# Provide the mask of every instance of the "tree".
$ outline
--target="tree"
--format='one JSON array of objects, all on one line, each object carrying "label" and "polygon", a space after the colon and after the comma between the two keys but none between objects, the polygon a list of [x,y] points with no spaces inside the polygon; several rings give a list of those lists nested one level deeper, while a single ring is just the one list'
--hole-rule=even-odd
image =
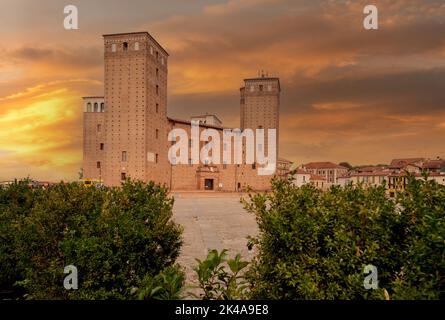
[{"label": "tree", "polygon": [[[254,195],[244,202],[246,209],[255,214],[261,233],[253,242],[259,253],[250,266],[247,276],[251,289],[251,297],[257,299],[376,299],[443,298],[445,269],[444,247],[445,229],[445,188],[432,181],[417,181],[411,178],[407,192],[395,202],[387,198],[384,187],[366,188],[362,186],[333,187],[327,192],[320,191],[309,185],[298,188],[285,181],[273,180],[271,193]],[[367,290],[363,287],[365,265],[375,265],[378,269],[379,289]]]},{"label": "tree", "polygon": [[[46,190],[27,190],[20,184],[14,185],[0,194],[0,203],[3,203],[2,220],[7,222],[6,233],[2,236],[9,240],[9,251],[0,254],[0,268],[9,270],[7,280],[9,288],[15,283],[26,293],[26,299],[127,299],[134,298],[132,288],[139,287],[144,277],[155,277],[174,264],[180,249],[182,228],[171,220],[172,216],[173,199],[168,197],[168,189],[151,183],[126,181],[120,188],[105,188],[85,187],[77,183],[55,185]],[[68,265],[74,265],[79,271],[79,290],[67,290],[63,287],[64,269]],[[15,272],[8,261],[16,263]]]},{"label": "tree", "polygon": [[350,170],[353,169],[353,166],[347,162],[340,162],[339,165],[347,168]]}]

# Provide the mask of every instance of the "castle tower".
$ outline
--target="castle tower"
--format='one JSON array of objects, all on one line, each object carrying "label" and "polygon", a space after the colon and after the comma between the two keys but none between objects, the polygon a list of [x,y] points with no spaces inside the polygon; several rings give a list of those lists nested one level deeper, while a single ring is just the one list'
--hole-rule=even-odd
[{"label": "castle tower", "polygon": [[[244,80],[245,86],[240,89],[241,98],[240,109],[240,126],[242,130],[249,128],[255,131],[257,129],[265,129],[265,151],[267,155],[267,147],[268,143],[267,138],[267,129],[276,129],[277,141],[279,141],[279,118],[280,96],[281,91],[279,78],[270,78],[263,75],[261,77]],[[278,144],[277,146],[276,152],[278,160]]]},{"label": "castle tower", "polygon": [[169,184],[171,168],[167,158],[168,143],[167,138],[168,131],[167,112],[167,69],[168,53],[146,32],[115,34],[104,35],[104,46],[105,74],[104,78],[105,96],[105,134],[104,145],[105,163],[102,171],[104,183],[108,185],[120,185],[121,181],[127,178]]},{"label": "castle tower", "polygon": [[83,97],[83,174],[83,178],[87,180],[97,180],[98,182],[102,181],[102,171],[104,167],[104,149],[103,151],[105,136],[105,130],[104,126],[105,118],[105,110],[104,97],[95,96],[91,97]]},{"label": "castle tower", "polygon": [[[276,159],[278,159],[279,119],[280,93],[281,91],[279,78],[271,78],[263,75],[257,78],[245,79],[245,85],[240,90],[241,99],[240,102],[240,126],[241,130],[252,129],[256,135],[256,129],[264,129],[264,144],[262,146],[265,156],[269,156],[268,145],[268,129],[276,129]],[[259,166],[257,165],[255,156],[255,164],[249,165],[241,165],[237,171],[236,177],[238,190],[249,186],[257,190],[266,190],[270,188],[270,181],[273,176],[265,175],[257,176]],[[243,154],[245,155],[247,145],[243,144]]]}]

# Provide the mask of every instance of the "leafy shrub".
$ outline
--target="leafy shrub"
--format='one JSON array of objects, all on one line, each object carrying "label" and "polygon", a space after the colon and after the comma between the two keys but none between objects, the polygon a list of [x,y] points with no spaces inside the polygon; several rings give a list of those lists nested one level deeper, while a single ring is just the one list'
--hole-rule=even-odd
[{"label": "leafy shrub", "polygon": [[398,299],[445,299],[445,187],[439,185],[433,181],[424,181],[411,179],[408,190],[400,196],[399,201],[404,229],[404,236],[406,240],[400,248],[400,260],[403,261],[403,266],[397,274],[393,282],[393,298]]},{"label": "leafy shrub", "polygon": [[19,258],[16,252],[15,239],[17,234],[16,231],[17,227],[26,216],[34,205],[35,200],[38,196],[40,190],[31,190],[28,186],[29,180],[17,181],[10,186],[0,187],[0,278],[0,298],[5,297],[18,297],[24,292],[14,285],[17,280],[23,280],[20,275],[24,270],[19,270]]},{"label": "leafy shrub", "polygon": [[[194,269],[198,276],[199,287],[202,291],[201,296],[195,296],[207,300],[231,300],[242,299],[246,297],[246,292],[247,286],[243,276],[241,274],[243,270],[248,264],[248,262],[242,261],[239,253],[232,259],[226,259],[227,255],[227,250],[223,249],[219,254],[217,250],[210,250],[206,259],[202,261],[196,258],[198,264]],[[226,263],[229,268],[230,272],[226,270]]]},{"label": "leafy shrub", "polygon": [[168,267],[156,276],[146,275],[140,283],[139,287],[132,290],[139,300],[150,300],[154,299],[159,300],[178,300],[182,299],[185,282],[185,275],[178,265]]},{"label": "leafy shrub", "polygon": [[[411,179],[407,192],[394,202],[386,197],[384,187],[365,188],[361,186],[333,187],[327,192],[322,192],[309,185],[299,188],[286,181],[274,180],[272,193],[252,195],[244,204],[248,211],[255,213],[261,234],[251,242],[258,248],[258,254],[252,263],[247,274],[251,289],[251,297],[263,299],[378,299],[443,298],[445,261],[444,238],[445,234],[445,188],[435,183]],[[379,290],[364,290],[364,267],[369,264],[378,267]]]},{"label": "leafy shrub", "polygon": [[[125,299],[132,298],[131,288],[137,287],[146,276],[154,277],[174,263],[182,243],[181,236],[182,229],[171,220],[173,199],[168,197],[168,189],[149,183],[126,181],[120,188],[105,188],[85,187],[76,183],[55,185],[47,190],[26,191],[20,183],[0,192],[0,201],[2,208],[1,219],[6,222],[6,233],[2,236],[9,241],[9,248],[6,253],[3,245],[0,254],[1,270],[5,268],[10,271],[8,277],[3,280],[9,288],[14,281],[25,290],[27,299]],[[63,286],[64,270],[65,265],[74,265],[78,268],[79,290],[65,290]],[[7,261],[13,261],[15,268]]]}]

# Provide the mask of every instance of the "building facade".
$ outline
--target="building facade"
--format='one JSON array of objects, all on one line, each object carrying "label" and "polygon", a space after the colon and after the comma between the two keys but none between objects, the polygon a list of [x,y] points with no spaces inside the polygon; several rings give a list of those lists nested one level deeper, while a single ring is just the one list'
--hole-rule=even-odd
[{"label": "building facade", "polygon": [[[201,131],[205,129],[213,129],[222,135],[225,128],[217,116],[208,114],[192,117],[190,121],[171,118],[167,116],[168,52],[147,32],[104,35],[104,97],[84,97],[84,120],[83,173],[84,179],[97,180],[109,186],[118,186],[127,178],[144,181],[153,181],[167,186],[173,190],[206,190],[237,191],[250,187],[256,190],[266,190],[270,188],[270,180],[274,175],[258,175],[259,166],[256,157],[253,164],[236,164],[220,162],[214,163],[205,159],[198,164],[193,164],[189,153],[189,164],[177,164],[168,160],[168,152],[173,142],[168,140],[168,134],[174,129],[179,128],[191,135],[191,123],[199,123]],[[246,79],[241,90],[240,129],[265,129],[264,140],[258,147],[264,154],[268,155],[268,129],[276,129],[276,142],[275,159],[278,159],[280,88],[280,79],[262,76],[252,79]],[[221,141],[220,150],[230,148],[230,154],[234,154],[234,142],[229,147]],[[277,164],[278,168],[288,167],[290,163],[282,158]],[[243,157],[246,156],[246,143],[242,144]],[[205,145],[207,141],[200,141],[200,148]],[[192,148],[190,140],[189,145],[190,153]]]}]

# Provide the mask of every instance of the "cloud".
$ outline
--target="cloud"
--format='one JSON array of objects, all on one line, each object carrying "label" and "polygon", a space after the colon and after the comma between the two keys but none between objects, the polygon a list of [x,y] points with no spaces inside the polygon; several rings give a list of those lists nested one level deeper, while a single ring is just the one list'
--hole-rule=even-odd
[{"label": "cloud", "polygon": [[[39,176],[76,178],[81,156],[81,125],[80,96],[103,94],[103,54],[102,33],[148,30],[170,53],[169,66],[169,116],[187,118],[194,114],[206,112],[216,113],[228,126],[237,126],[239,122],[239,90],[245,78],[256,76],[258,70],[266,70],[271,75],[280,77],[282,88],[281,103],[280,152],[282,156],[301,162],[318,160],[347,161],[357,164],[387,162],[393,157],[418,156],[436,156],[443,147],[445,108],[445,37],[445,7],[442,0],[374,0],[379,10],[379,31],[365,31],[362,26],[363,8],[369,1],[291,0],[232,0],[212,2],[204,1],[157,3],[150,1],[138,1],[129,6],[114,2],[103,12],[103,2],[94,3],[78,0],[83,9],[81,29],[72,33],[54,29],[56,23],[61,29],[61,23],[54,18],[22,33],[16,30],[7,33],[8,46],[0,47],[0,131],[0,162],[8,176],[30,172]],[[45,2],[35,10],[53,12],[59,10],[53,5]]]}]

